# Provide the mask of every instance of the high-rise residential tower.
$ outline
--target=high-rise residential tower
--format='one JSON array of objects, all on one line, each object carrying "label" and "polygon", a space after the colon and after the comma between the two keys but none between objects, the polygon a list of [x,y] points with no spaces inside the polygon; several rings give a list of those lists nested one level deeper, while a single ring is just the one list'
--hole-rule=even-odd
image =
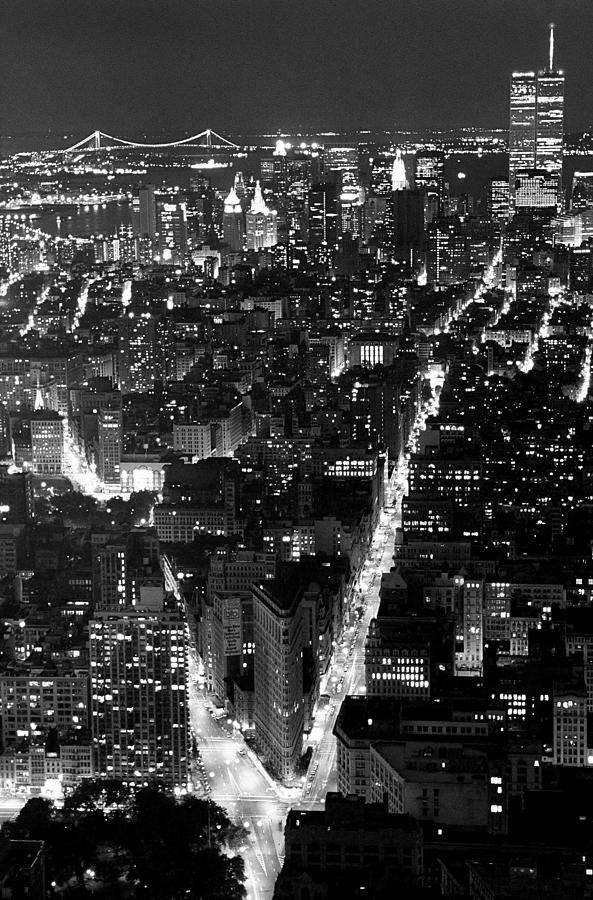
[{"label": "high-rise residential tower", "polygon": [[189,777],[188,741],[188,628],[182,609],[166,592],[156,533],[148,529],[135,529],[127,534],[116,535],[99,549],[96,573],[98,587],[97,606],[89,625],[91,723],[96,772],[99,776],[123,779],[127,783],[140,783],[155,777],[171,787],[186,788]]},{"label": "high-rise residential tower", "polygon": [[89,624],[91,676],[91,714],[96,770],[100,775],[135,783],[156,777],[171,787],[186,788],[189,775],[188,746],[187,672],[188,666],[188,633],[186,624],[179,610],[167,611],[157,608],[127,608],[120,611],[97,611]]},{"label": "high-rise residential tower", "polygon": [[127,314],[118,319],[119,369],[119,386],[125,392],[151,392],[154,388],[155,382],[162,374],[162,346],[159,342],[159,325],[157,317],[139,306],[132,304]]}]

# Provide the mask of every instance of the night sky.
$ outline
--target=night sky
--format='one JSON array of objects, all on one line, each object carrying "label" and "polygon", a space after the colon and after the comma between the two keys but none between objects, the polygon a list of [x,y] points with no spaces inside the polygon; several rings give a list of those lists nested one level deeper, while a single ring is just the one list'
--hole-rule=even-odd
[{"label": "night sky", "polygon": [[558,64],[567,72],[566,127],[579,129],[593,121],[593,0],[290,0],[0,0],[0,130],[3,134],[52,130],[84,133],[96,128],[122,135],[165,129],[173,133],[210,127],[222,131],[294,129],[455,127],[460,125],[507,126],[508,78],[512,69],[538,68],[547,60],[547,25],[555,20]]}]

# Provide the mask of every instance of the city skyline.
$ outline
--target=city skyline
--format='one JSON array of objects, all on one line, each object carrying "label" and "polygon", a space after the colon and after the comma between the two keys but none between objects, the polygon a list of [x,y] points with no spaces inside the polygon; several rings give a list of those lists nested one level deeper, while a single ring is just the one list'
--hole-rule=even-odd
[{"label": "city skyline", "polygon": [[[586,41],[593,16],[578,0],[564,15],[557,0],[487,2],[275,0],[101,3],[41,0],[24,27],[31,0],[15,0],[13,29],[0,39],[1,121],[35,122],[36,130],[0,142],[0,881],[2,896],[237,900],[392,900],[395,883],[406,898],[591,900],[593,879],[593,445],[593,132],[569,133],[571,115],[590,116]],[[265,130],[264,121],[292,118],[296,110],[318,129]],[[389,116],[389,127],[361,130],[362,116]],[[479,127],[480,116],[502,120],[498,129]],[[338,116],[359,126],[336,130]],[[455,115],[474,121],[454,130]]]},{"label": "city skyline", "polygon": [[504,96],[511,70],[527,70],[547,59],[547,22],[556,22],[556,57],[572,82],[566,101],[567,128],[585,127],[593,118],[587,37],[593,27],[593,8],[578,0],[568,7],[554,0],[472,4],[467,0],[455,0],[437,5],[419,0],[405,6],[372,1],[363,7],[345,1],[336,20],[336,6],[328,0],[313,5],[306,0],[280,7],[263,0],[244,6],[226,2],[190,4],[181,0],[155,5],[128,0],[125,5],[64,2],[59,8],[18,0],[1,14],[0,71],[5,88],[0,116],[0,133],[102,128],[131,133],[148,130],[173,132],[210,123],[223,129],[303,129],[367,127],[438,128],[467,126],[504,127],[506,118]]}]

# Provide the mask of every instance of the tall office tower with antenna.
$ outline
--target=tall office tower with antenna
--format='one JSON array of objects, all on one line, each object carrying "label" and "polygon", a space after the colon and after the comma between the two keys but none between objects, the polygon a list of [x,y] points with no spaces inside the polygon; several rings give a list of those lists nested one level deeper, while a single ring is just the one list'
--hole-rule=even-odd
[{"label": "tall office tower with antenna", "polygon": [[524,169],[533,169],[535,165],[536,125],[536,74],[532,71],[513,72],[511,79],[510,96],[509,149],[509,191],[512,207],[514,207],[514,197],[517,172]]},{"label": "tall office tower with antenna", "polygon": [[564,72],[555,67],[554,25],[550,24],[548,66],[536,74],[532,71],[513,73],[511,78],[509,136],[509,191],[510,206],[513,211],[517,171],[531,169],[541,169],[555,176],[558,181],[559,206],[562,199],[562,180],[564,113]]},{"label": "tall office tower with antenna", "polygon": [[537,120],[535,161],[536,168],[543,169],[558,178],[559,199],[561,195],[564,134],[564,93],[565,77],[563,71],[555,68],[554,51],[554,25],[550,24],[550,31],[548,68],[537,73]]}]

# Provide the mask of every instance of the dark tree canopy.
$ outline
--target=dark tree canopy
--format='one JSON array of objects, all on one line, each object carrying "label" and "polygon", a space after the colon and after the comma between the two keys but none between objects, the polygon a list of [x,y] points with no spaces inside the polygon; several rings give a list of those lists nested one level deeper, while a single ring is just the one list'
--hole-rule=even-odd
[{"label": "dark tree canopy", "polygon": [[48,882],[56,882],[62,896],[79,897],[91,893],[102,897],[143,898],[150,900],[208,898],[226,900],[240,900],[245,896],[243,860],[237,856],[228,856],[226,850],[238,844],[240,835],[223,810],[215,804],[189,795],[178,800],[157,783],[132,792],[117,780],[90,779],[83,782],[66,800],[61,810],[45,799],[35,798],[27,803],[15,821],[3,825],[3,837],[43,840],[47,847]]}]

